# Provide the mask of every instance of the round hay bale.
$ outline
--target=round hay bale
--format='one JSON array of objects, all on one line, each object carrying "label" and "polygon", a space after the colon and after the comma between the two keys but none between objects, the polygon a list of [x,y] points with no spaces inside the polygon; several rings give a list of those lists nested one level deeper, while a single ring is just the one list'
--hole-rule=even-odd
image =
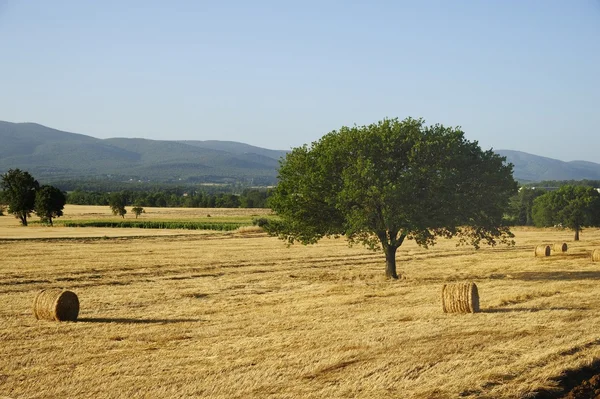
[{"label": "round hay bale", "polygon": [[34,299],[33,310],[35,317],[39,320],[72,321],[76,321],[79,313],[79,301],[77,295],[71,291],[59,289],[50,289],[40,291]]},{"label": "round hay bale", "polygon": [[594,249],[592,252],[592,261],[600,261],[600,249]]},{"label": "round hay bale", "polygon": [[444,313],[474,313],[479,312],[479,297],[477,287],[475,283],[470,282],[468,283],[445,284],[442,289],[442,305]]},{"label": "round hay bale", "polygon": [[554,243],[552,247],[552,251],[554,252],[561,253],[567,252],[568,247],[566,243]]},{"label": "round hay bale", "polygon": [[551,252],[551,248],[550,245],[537,245],[535,249],[535,256],[538,257],[550,256]]}]

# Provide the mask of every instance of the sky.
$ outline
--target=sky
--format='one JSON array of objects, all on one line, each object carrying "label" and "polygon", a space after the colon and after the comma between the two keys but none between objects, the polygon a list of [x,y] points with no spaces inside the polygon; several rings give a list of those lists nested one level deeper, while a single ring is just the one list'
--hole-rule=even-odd
[{"label": "sky", "polygon": [[342,126],[367,125],[385,118],[424,118],[427,123],[462,127],[468,140],[477,140],[483,149],[511,149],[563,160],[600,161],[600,0],[540,0],[288,1],[160,1],[0,0],[0,121],[39,123],[60,130],[85,134],[99,138],[132,137],[162,140],[231,140],[272,149],[287,150],[313,141]]}]

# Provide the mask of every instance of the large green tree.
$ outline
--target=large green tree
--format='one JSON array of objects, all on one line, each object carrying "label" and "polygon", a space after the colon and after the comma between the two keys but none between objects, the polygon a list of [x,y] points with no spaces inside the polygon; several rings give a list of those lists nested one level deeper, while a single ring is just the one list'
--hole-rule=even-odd
[{"label": "large green tree", "polygon": [[53,223],[52,219],[63,215],[63,211],[66,200],[65,194],[58,188],[48,185],[43,185],[36,191],[34,207],[35,212],[43,223],[49,223],[51,226]]},{"label": "large green tree", "polygon": [[545,227],[557,225],[572,229],[575,233],[574,240],[578,242],[580,231],[585,227],[596,226],[600,226],[600,193],[592,187],[582,186],[565,185],[554,191],[549,192],[535,199],[533,205],[533,219],[536,226]]},{"label": "large green tree", "polygon": [[2,176],[1,186],[4,191],[4,199],[8,205],[8,213],[10,213],[20,220],[23,226],[27,226],[27,220],[34,208],[36,190],[39,188],[39,184],[30,173],[19,169],[11,169]]},{"label": "large green tree", "polygon": [[460,243],[469,243],[477,248],[482,241],[487,244],[512,243],[512,232],[501,222],[510,198],[516,191],[517,185],[512,176],[512,166],[492,151],[482,151],[477,142],[467,141],[462,130],[438,125],[426,126],[423,120],[409,118],[404,120],[388,119],[366,126],[343,127],[326,135],[316,142],[293,149],[280,164],[279,181],[269,202],[271,207],[281,217],[279,222],[270,224],[270,231],[291,244],[297,241],[305,244],[314,243],[323,237],[344,235],[351,243],[362,243],[372,249],[383,249],[386,257],[386,274],[388,278],[398,278],[396,267],[396,252],[405,239],[413,239],[421,246],[433,245],[438,237],[460,237]]}]

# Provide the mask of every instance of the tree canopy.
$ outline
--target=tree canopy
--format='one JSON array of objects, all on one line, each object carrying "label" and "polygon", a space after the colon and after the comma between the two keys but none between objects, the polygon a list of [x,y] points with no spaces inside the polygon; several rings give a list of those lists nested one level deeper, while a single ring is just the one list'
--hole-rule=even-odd
[{"label": "tree canopy", "polygon": [[[116,191],[127,197],[127,202],[144,207],[181,207],[212,208],[216,207],[225,208],[266,208],[270,190],[266,188],[260,189],[245,189],[239,194],[227,192],[216,193],[204,192],[194,189],[176,188],[178,189],[139,191],[126,190]],[[111,193],[115,192],[82,191],[78,189],[69,193],[67,200],[69,204],[86,205],[108,205]],[[209,189],[214,190],[214,186]]]},{"label": "tree canopy", "polygon": [[527,187],[521,187],[516,195],[511,198],[511,204],[509,213],[512,219],[512,223],[516,225],[527,226],[533,226],[534,224],[532,212],[534,199],[546,193],[545,189],[539,189]]},{"label": "tree canopy", "polygon": [[65,194],[57,188],[49,185],[43,185],[36,191],[34,207],[35,212],[40,219],[42,223],[48,223],[52,226],[52,218],[63,216],[63,211],[66,200]]},{"label": "tree canopy", "polygon": [[22,225],[27,227],[27,220],[34,208],[36,191],[39,187],[39,184],[30,173],[19,169],[11,169],[2,176],[1,185],[4,192],[3,196],[8,205],[8,213],[14,214],[16,218],[20,219]]},{"label": "tree canopy", "polygon": [[386,276],[397,279],[395,253],[405,239],[413,239],[421,246],[433,245],[438,237],[460,237],[460,243],[469,243],[477,247],[483,242],[493,246],[498,242],[511,244],[512,233],[502,222],[503,213],[518,186],[512,176],[512,166],[504,163],[505,159],[491,151],[482,151],[477,142],[468,142],[460,129],[438,125],[426,126],[424,120],[408,118],[404,120],[386,119],[367,126],[343,127],[327,134],[318,141],[292,150],[281,163],[279,171],[279,182],[269,202],[271,207],[280,216],[280,222],[269,225],[270,231],[291,244],[297,241],[306,244],[314,243],[324,237],[344,235],[351,243],[361,243],[372,249],[383,249],[386,256]]},{"label": "tree canopy", "polygon": [[139,216],[140,215],[145,212],[144,208],[138,205],[135,205],[132,209],[132,211],[137,219]]},{"label": "tree canopy", "polygon": [[558,225],[572,229],[575,231],[574,241],[578,241],[580,231],[585,227],[596,226],[600,226],[600,194],[595,188],[584,186],[580,186],[567,185],[559,188],[558,190],[549,192],[535,199],[533,205],[533,219],[536,226],[543,227]]},{"label": "tree canopy", "polygon": [[127,204],[127,196],[123,193],[112,193],[109,198],[109,205],[113,214],[121,216],[123,219],[127,211],[125,207]]}]

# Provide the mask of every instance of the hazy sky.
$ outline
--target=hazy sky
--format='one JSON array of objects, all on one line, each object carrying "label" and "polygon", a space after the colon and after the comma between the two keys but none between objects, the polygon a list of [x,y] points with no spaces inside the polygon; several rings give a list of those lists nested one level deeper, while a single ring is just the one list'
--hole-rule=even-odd
[{"label": "hazy sky", "polygon": [[478,140],[482,148],[514,149],[568,161],[577,159],[600,162],[600,0],[342,1],[79,1],[34,1],[0,0],[0,120],[38,123],[59,129],[99,137],[140,137],[154,139],[234,140],[272,149],[287,149],[316,140],[341,125],[368,124],[386,117],[422,117],[430,124],[461,125],[470,140]]}]

